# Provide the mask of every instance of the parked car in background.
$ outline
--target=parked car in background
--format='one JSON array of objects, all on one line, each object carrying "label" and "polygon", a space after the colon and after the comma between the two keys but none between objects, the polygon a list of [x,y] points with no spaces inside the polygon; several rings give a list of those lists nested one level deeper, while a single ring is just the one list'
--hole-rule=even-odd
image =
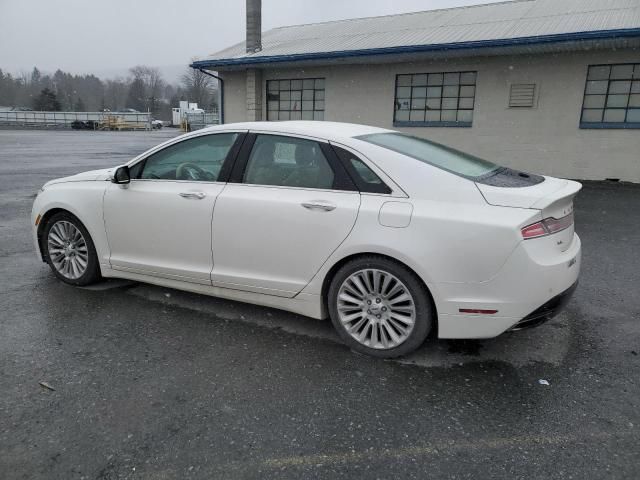
[{"label": "parked car in background", "polygon": [[155,119],[157,120],[152,120],[151,124],[153,129],[162,129],[163,125],[164,127],[164,122],[161,120],[159,120]]},{"label": "parked car in background", "polygon": [[71,122],[71,128],[75,130],[94,130],[98,128],[99,124],[99,122],[92,120],[83,121],[79,120],[74,120],[76,121]]},{"label": "parked car in background", "polygon": [[431,332],[441,338],[490,338],[509,330],[540,324],[558,312],[577,284],[581,259],[581,242],[574,230],[573,199],[582,186],[576,182],[515,171],[433,142],[389,130],[359,125],[324,122],[268,122],[220,125],[174,138],[115,168],[88,172],[47,182],[34,201],[32,216],[33,236],[38,253],[60,280],[73,285],[85,285],[106,277],[119,277],[287,310],[320,319],[329,316],[341,338],[356,351],[379,357],[394,357],[414,351]]}]

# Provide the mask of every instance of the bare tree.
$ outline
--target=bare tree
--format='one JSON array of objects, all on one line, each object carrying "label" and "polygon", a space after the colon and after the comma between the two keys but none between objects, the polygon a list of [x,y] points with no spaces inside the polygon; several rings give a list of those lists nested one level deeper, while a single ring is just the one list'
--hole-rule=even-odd
[{"label": "bare tree", "polygon": [[128,96],[129,85],[124,79],[120,78],[106,80],[104,91],[104,104],[101,109],[108,108],[112,111],[116,111],[121,110],[126,107]]},{"label": "bare tree", "polygon": [[162,99],[162,95],[165,84],[159,69],[154,67],[150,67],[142,65],[138,65],[130,69],[130,72],[133,77],[134,82],[141,81],[145,87],[145,95],[148,108],[153,113],[157,113],[160,107],[160,103]]},{"label": "bare tree", "polygon": [[208,108],[214,102],[214,93],[215,83],[213,78],[199,70],[191,68],[188,68],[182,76],[181,79],[181,84],[187,94],[189,100],[192,101],[197,102],[201,108]]},{"label": "bare tree", "polygon": [[128,108],[132,108],[139,111],[144,111],[148,105],[147,98],[147,90],[143,80],[140,78],[134,78],[134,80],[130,83],[129,88],[126,104]]},{"label": "bare tree", "polygon": [[129,78],[118,78],[103,80],[91,74],[77,75],[58,69],[51,74],[35,68],[31,71],[23,71],[15,76],[0,69],[0,105],[21,108],[32,107],[37,98],[40,104],[42,90],[47,89],[55,94],[62,110],[79,110],[94,111],[108,109],[116,111],[129,107],[145,111],[149,108],[156,118],[171,119],[171,107],[177,99],[187,99],[186,95],[179,86],[165,83],[158,69],[145,66],[138,66],[131,69]]}]

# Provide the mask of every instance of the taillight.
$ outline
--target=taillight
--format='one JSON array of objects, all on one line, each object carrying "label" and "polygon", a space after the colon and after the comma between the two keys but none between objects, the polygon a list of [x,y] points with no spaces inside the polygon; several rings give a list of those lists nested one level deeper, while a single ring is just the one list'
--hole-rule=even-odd
[{"label": "taillight", "polygon": [[527,239],[539,237],[547,235],[549,233],[545,229],[542,221],[532,224],[521,229],[521,232],[524,239]]},{"label": "taillight", "polygon": [[524,239],[536,238],[556,233],[570,227],[574,222],[573,213],[559,219],[551,217],[522,228],[521,233]]}]

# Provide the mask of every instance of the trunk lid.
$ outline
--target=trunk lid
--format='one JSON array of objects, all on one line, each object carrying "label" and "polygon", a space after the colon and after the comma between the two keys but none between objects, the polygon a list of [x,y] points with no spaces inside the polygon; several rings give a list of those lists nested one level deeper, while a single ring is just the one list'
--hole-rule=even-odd
[{"label": "trunk lid", "polygon": [[518,208],[537,209],[556,218],[560,218],[568,214],[571,210],[564,212],[567,206],[572,204],[572,200],[582,187],[580,183],[574,181],[549,177],[544,177],[544,181],[534,185],[513,188],[488,185],[476,182],[477,187],[487,202],[492,205]]},{"label": "trunk lid", "polygon": [[[573,213],[573,199],[583,186],[578,182],[550,177],[544,177],[544,181],[533,185],[513,188],[488,185],[476,182],[477,187],[487,202],[491,205],[539,210],[540,214],[539,220],[550,218],[560,219]],[[570,227],[551,235],[560,251],[566,250],[571,243],[574,232],[573,222]]]}]

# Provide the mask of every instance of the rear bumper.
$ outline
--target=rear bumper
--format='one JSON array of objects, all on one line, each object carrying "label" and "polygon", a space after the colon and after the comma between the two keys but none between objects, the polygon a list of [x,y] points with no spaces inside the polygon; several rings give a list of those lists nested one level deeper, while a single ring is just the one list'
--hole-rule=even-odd
[{"label": "rear bumper", "polygon": [[516,331],[536,327],[545,323],[555,317],[563,310],[578,286],[577,280],[572,286],[560,294],[550,300],[511,327],[510,331]]},{"label": "rear bumper", "polygon": [[[438,334],[439,338],[469,339],[492,338],[512,329],[519,329],[543,323],[559,312],[569,299],[578,281],[581,263],[581,241],[575,233],[569,246],[563,253],[553,249],[555,242],[550,236],[545,242],[524,241],[517,247],[495,277],[485,282],[471,283],[438,283],[437,288],[439,298],[435,299],[438,312]],[[462,314],[459,309],[473,309],[496,310],[496,314]]]}]

